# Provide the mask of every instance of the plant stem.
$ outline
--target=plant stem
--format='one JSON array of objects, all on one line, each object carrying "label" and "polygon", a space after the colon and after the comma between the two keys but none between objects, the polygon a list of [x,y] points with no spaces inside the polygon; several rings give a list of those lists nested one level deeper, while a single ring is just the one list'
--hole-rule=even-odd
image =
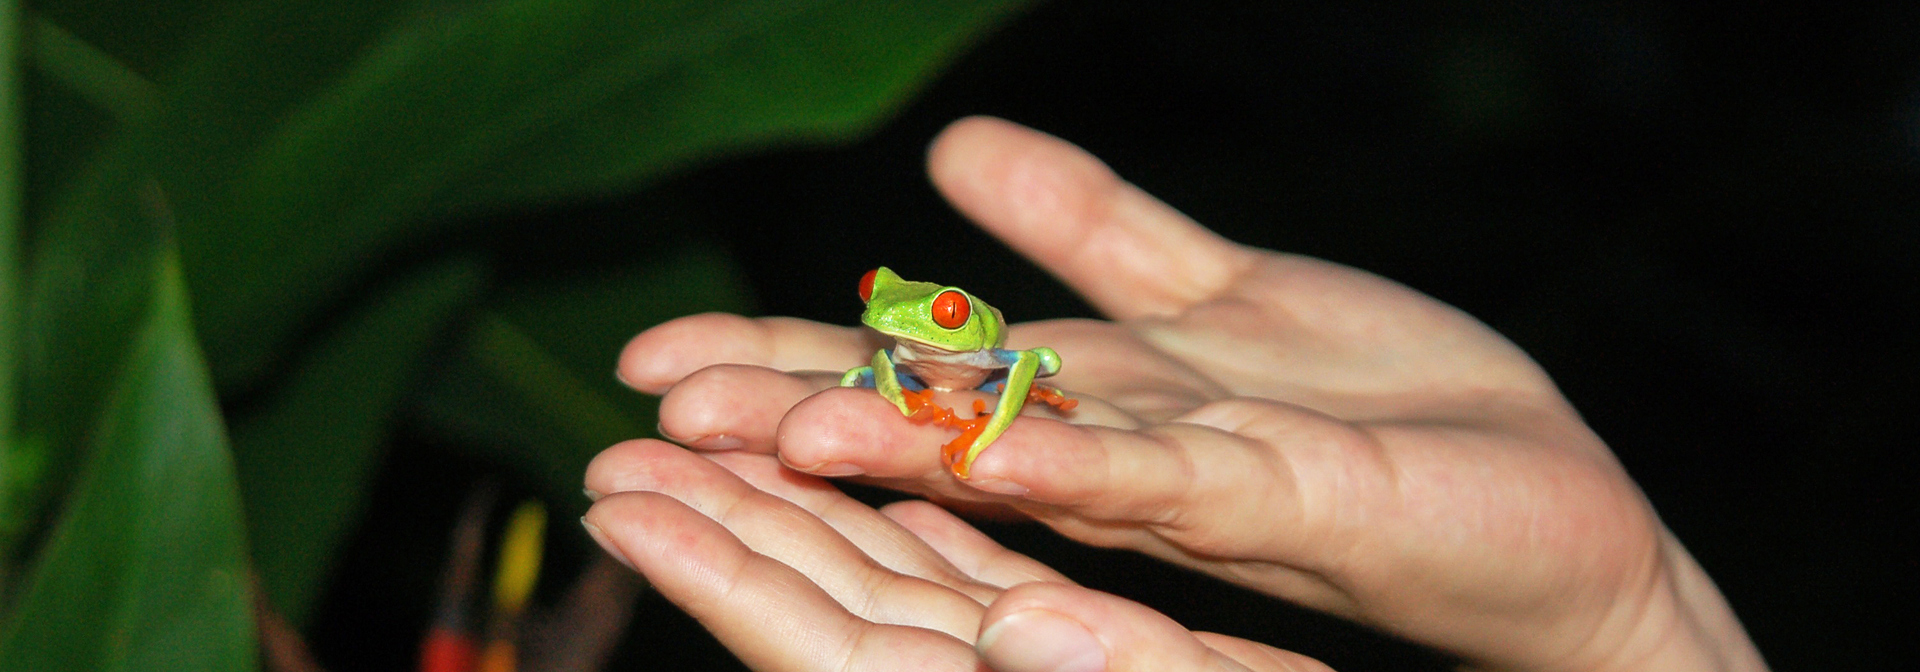
[{"label": "plant stem", "polygon": [[39,71],[93,104],[103,109],[124,125],[135,125],[150,119],[158,106],[159,92],[155,85],[105,52],[48,20],[35,16],[29,21],[26,48]]}]

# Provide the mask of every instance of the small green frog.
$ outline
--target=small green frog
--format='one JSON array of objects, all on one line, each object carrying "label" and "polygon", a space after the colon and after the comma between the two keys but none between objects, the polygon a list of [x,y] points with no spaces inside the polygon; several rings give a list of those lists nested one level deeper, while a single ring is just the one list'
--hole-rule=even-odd
[{"label": "small green frog", "polygon": [[[860,279],[859,294],[866,306],[861,322],[896,341],[895,348],[876,351],[870,365],[852,369],[843,376],[841,386],[874,388],[908,417],[962,430],[960,436],[943,447],[942,456],[958,478],[967,479],[972,461],[1010,426],[1028,400],[1040,400],[1063,412],[1073,409],[1078,401],[1066,398],[1059,390],[1034,384],[1035,378],[1056,375],[1062,363],[1053,349],[1004,350],[1006,323],[998,310],[958,288],[905,280],[883,266],[868,272]],[[974,418],[962,419],[932,401],[932,390],[947,391],[976,389],[1001,395],[992,413],[986,411],[984,400],[974,401]]]}]

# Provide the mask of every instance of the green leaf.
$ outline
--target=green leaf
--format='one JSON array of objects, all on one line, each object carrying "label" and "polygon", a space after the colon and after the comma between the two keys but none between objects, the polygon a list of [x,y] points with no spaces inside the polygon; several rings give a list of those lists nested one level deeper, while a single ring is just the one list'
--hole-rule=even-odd
[{"label": "green leaf", "polygon": [[[5,504],[14,501],[15,483],[21,465],[15,464],[15,401],[20,319],[19,296],[19,248],[24,207],[22,192],[24,184],[20,119],[22,115],[19,47],[21,14],[17,0],[0,0],[0,519],[20,513]],[[7,575],[0,569],[0,592],[7,584]],[[0,566],[4,565],[7,547],[0,545]]]},{"label": "green leaf", "polygon": [[657,400],[620,385],[612,373],[623,344],[645,328],[678,316],[705,311],[743,312],[749,308],[743,275],[725,255],[707,248],[688,247],[651,254],[619,274],[536,283],[504,292],[491,303],[492,314],[480,322],[454,362],[441,370],[420,407],[423,421],[482,454],[533,475],[552,502],[576,501],[584,466],[600,451],[618,441],[653,434]]},{"label": "green leaf", "polygon": [[695,161],[771,143],[848,137],[892,111],[962,44],[1024,1],[734,0],[721,2],[596,0],[342,5],[338,0],[295,0],[244,9],[160,80],[164,109],[157,127],[168,192],[177,195],[183,248],[217,378],[224,387],[253,382],[276,362],[316,309],[377,268],[383,251],[421,240],[476,212],[629,188]]},{"label": "green leaf", "polygon": [[[91,135],[118,137],[117,149],[86,166],[85,179],[41,199],[40,210],[48,215],[33,248],[34,260],[22,307],[6,316],[7,328],[19,330],[0,339],[23,346],[17,356],[21,396],[17,408],[17,440],[7,442],[0,467],[0,558],[11,565],[17,542],[35,531],[50,493],[67,480],[91,424],[98,416],[139,321],[151,304],[153,266],[169,212],[156,185],[143,175],[133,134],[92,129]],[[151,115],[152,87],[99,51],[41,18],[21,35],[30,38],[31,56],[43,76],[35,93],[48,94],[49,79],[71,91],[107,103],[115,112],[143,119]],[[73,119],[58,119],[49,137],[36,127],[38,172],[60,172],[81,164],[56,156],[89,120]],[[35,121],[45,125],[53,115],[73,112],[71,96],[43,95],[36,99]],[[9,235],[7,245],[25,237]]]},{"label": "green leaf", "polygon": [[301,359],[258,410],[235,422],[234,449],[261,588],[271,603],[294,623],[302,622],[325,578],[333,552],[359,514],[392,421],[425,370],[429,356],[463,308],[479,297],[481,275],[478,264],[464,258],[436,264],[408,277],[341,322]]},{"label": "green leaf", "polygon": [[164,216],[157,189],[142,181],[129,153],[90,168],[98,173],[85,180],[88,190],[64,192],[62,199],[47,206],[52,213],[34,243],[21,323],[19,435],[8,465],[30,465],[41,474],[8,494],[8,515],[0,518],[0,548],[10,549],[38,519],[50,493],[67,480],[122,369],[133,338],[152,304],[152,283]]},{"label": "green leaf", "polygon": [[241,517],[233,470],[218,409],[204,363],[195,345],[179,264],[170,255],[158,264],[158,278],[150,285],[152,304],[135,340],[80,477],[0,639],[0,671],[123,670],[252,670],[255,652]]}]

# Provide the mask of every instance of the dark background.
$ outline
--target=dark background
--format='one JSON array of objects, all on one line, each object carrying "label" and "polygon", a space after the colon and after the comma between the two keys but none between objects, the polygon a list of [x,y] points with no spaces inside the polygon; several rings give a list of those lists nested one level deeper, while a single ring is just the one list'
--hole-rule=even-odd
[{"label": "dark background", "polygon": [[[911,276],[969,287],[1018,320],[1093,314],[1082,302],[944,206],[922,176],[923,147],[944,124],[966,114],[996,114],[1079,143],[1146,190],[1236,241],[1367,268],[1474,313],[1534,356],[1606,439],[1670,526],[1719,584],[1776,669],[1887,669],[1912,599],[1916,516],[1913,410],[1920,205],[1920,16],[1912,3],[1723,8],[1672,3],[1170,3],[1049,2],[982,42],[880,133],[849,147],[779,152],[714,164],[635,197],[526,215],[547,222],[550,235],[479,240],[522,274],[605,260],[660,241],[627,239],[620,224],[670,214],[697,224],[678,236],[728,248],[751,275],[763,313],[854,322],[853,279],[882,262]],[[349,551],[313,634],[322,659],[341,670],[410,664],[435,568],[393,569],[436,554],[461,489],[404,477],[446,465],[431,445],[393,453],[372,510],[411,500],[420,518],[369,521]],[[1191,627],[1240,635],[1316,656],[1342,670],[1447,668],[1444,657],[1126,554],[1080,548],[1033,527],[990,527],[992,533],[1089,585],[1144,601]],[[691,620],[649,595],[617,669],[737,667]]]}]

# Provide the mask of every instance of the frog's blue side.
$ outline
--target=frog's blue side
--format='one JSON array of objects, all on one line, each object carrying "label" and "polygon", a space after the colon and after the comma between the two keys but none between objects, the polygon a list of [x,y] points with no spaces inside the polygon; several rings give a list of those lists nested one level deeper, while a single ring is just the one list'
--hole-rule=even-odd
[{"label": "frog's blue side", "polygon": [[[994,359],[1006,367],[990,374],[987,380],[975,388],[981,392],[1000,393],[1006,386],[1007,371],[1018,361],[1021,351],[994,348],[989,351]],[[906,369],[899,367],[899,360],[888,350],[887,357],[901,373],[897,376],[902,388],[911,391],[923,391],[927,388],[923,381]],[[870,389],[876,389],[874,374],[870,367],[860,371],[855,386]]]}]

